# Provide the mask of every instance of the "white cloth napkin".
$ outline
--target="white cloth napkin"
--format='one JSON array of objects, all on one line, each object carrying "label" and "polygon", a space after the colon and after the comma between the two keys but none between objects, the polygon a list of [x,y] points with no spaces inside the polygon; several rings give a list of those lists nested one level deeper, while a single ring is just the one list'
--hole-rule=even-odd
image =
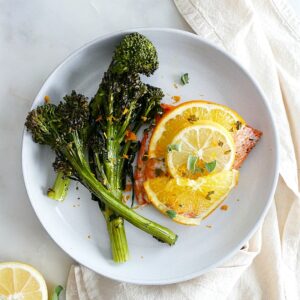
[{"label": "white cloth napkin", "polygon": [[241,250],[227,263],[195,279],[186,282],[164,286],[141,286],[117,282],[103,277],[82,266],[72,266],[67,284],[67,300],[90,300],[145,299],[149,300],[206,299],[300,299],[300,201],[298,180],[300,163],[300,23],[291,8],[282,0],[174,0],[180,12],[197,34],[215,44],[219,45],[238,59],[259,82],[271,104],[279,131],[281,151],[280,158],[280,177],[274,201],[261,229],[251,239],[245,249]]}]

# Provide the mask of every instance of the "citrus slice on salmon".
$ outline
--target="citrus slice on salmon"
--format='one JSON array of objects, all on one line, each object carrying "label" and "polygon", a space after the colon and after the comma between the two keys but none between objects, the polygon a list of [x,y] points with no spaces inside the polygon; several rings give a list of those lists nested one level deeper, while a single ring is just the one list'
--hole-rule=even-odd
[{"label": "citrus slice on salmon", "polygon": [[174,177],[185,177],[193,179],[213,173],[231,169],[235,159],[235,144],[231,133],[219,124],[211,121],[199,121],[197,125],[190,126],[183,129],[175,136],[167,148],[167,164],[170,175]]},{"label": "citrus slice on salmon", "polygon": [[163,176],[147,180],[144,184],[145,190],[150,201],[160,212],[170,217],[173,221],[187,225],[197,225],[220,205],[238,181],[239,172],[236,170],[226,170],[221,172],[202,177],[195,180],[184,178],[172,178]]},{"label": "citrus slice on salmon", "polygon": [[245,122],[240,115],[233,110],[223,105],[201,100],[196,100],[183,103],[167,113],[163,116],[155,128],[152,135],[149,145],[149,157],[164,157],[167,152],[167,148],[177,133],[183,129],[192,125],[196,125],[204,120],[212,121],[218,123],[226,129],[234,134],[238,130],[245,125]]}]

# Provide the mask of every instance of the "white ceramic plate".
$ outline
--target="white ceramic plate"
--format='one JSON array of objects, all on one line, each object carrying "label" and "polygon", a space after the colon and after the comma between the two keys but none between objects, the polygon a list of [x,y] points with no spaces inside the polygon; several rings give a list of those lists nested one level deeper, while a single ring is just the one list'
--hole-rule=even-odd
[{"label": "white ceramic plate", "polygon": [[[47,231],[59,246],[78,262],[103,275],[117,280],[140,284],[164,284],[182,281],[195,277],[220,264],[238,251],[259,226],[271,202],[278,176],[278,152],[276,132],[270,110],[260,89],[251,77],[237,62],[222,51],[202,40],[196,35],[181,31],[168,29],[137,29],[152,41],[158,50],[160,65],[159,70],[150,78],[144,79],[162,88],[166,95],[164,101],[171,103],[171,95],[180,95],[184,100],[199,99],[211,100],[228,106],[240,113],[249,124],[263,131],[264,135],[241,169],[239,186],[233,191],[225,202],[230,208],[226,212],[218,209],[197,227],[188,227],[174,223],[150,206],[138,210],[139,213],[168,227],[178,234],[179,238],[175,246],[171,247],[158,242],[150,236],[126,223],[126,228],[131,258],[127,263],[118,266],[111,261],[109,242],[103,218],[96,203],[90,200],[90,193],[81,185],[77,191],[74,183],[65,202],[59,203],[47,198],[44,193],[52,182],[54,175],[51,165],[54,156],[48,148],[35,144],[28,133],[24,133],[22,158],[24,179],[29,197],[36,214]],[[45,82],[35,100],[33,106],[43,103],[43,97],[48,94],[53,101],[59,101],[67,93],[74,89],[90,97],[94,95],[103,73],[109,65],[113,50],[125,32],[121,32],[100,38],[82,47],[65,60],[50,76]],[[185,72],[189,73],[190,83],[185,86],[180,85],[180,76]],[[205,225],[212,225],[210,229]]]}]

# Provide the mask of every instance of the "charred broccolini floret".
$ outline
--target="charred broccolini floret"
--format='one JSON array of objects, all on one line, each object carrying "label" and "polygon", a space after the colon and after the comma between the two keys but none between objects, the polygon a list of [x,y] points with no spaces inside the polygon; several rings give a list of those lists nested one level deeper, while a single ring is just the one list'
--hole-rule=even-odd
[{"label": "charred broccolini floret", "polygon": [[68,166],[67,170],[72,170],[72,175],[84,185],[106,205],[116,213],[137,227],[152,235],[160,240],[170,244],[174,244],[177,236],[170,230],[141,216],[119,201],[102,183],[98,181],[93,173],[92,173],[84,151],[87,145],[87,133],[89,129],[89,118],[90,116],[88,103],[85,97],[74,92],[70,96],[66,96],[62,102],[57,106],[50,104],[45,104],[36,108],[28,114],[25,125],[32,135],[34,141],[41,144],[50,146],[57,154],[58,158]]},{"label": "charred broccolini floret", "polygon": [[[70,178],[72,175],[71,171],[66,165],[62,166],[60,157],[58,156],[54,164],[54,168],[57,173],[56,178],[52,187],[48,189],[47,196],[55,200],[63,201],[67,195],[70,183]],[[58,109],[62,117],[62,118],[66,117],[64,125],[71,128],[75,128],[75,124],[68,124],[69,121],[68,116],[69,111],[67,106],[72,106],[73,114],[78,114],[78,120],[80,115],[86,118],[86,115],[84,116],[88,111],[88,105],[87,98],[82,95],[77,95],[74,91],[69,97],[68,94],[65,98],[65,105],[59,105]],[[86,128],[81,131],[81,135],[80,137],[86,145],[87,136],[88,124],[86,124]],[[52,103],[47,105],[49,105],[53,107]],[[76,101],[73,100],[76,99]]]},{"label": "charred broccolini floret", "polygon": [[[134,74],[131,76],[138,76],[137,74],[151,75],[158,67],[158,58],[156,50],[153,44],[144,36],[136,32],[127,35],[121,40],[120,44],[116,47],[108,73],[120,74],[127,73],[125,77],[129,74]],[[48,191],[48,196],[54,200],[63,201],[67,194],[70,182],[69,178],[61,172],[58,172],[54,184]],[[129,79],[128,84],[131,84]]]},{"label": "charred broccolini floret", "polygon": [[[153,122],[155,115],[160,112],[160,101],[164,95],[161,89],[147,85],[142,82],[138,73],[149,74],[157,68],[158,64],[156,51],[151,42],[144,37],[138,34],[130,34],[125,37],[117,48],[114,55],[113,60],[103,78],[95,96],[90,103],[91,117],[91,125],[93,123],[94,133],[91,139],[90,160],[91,166],[100,181],[122,202],[122,192],[125,188],[126,176],[133,180],[133,174],[132,163],[138,148],[138,142],[128,135],[128,133],[134,137],[136,133],[142,125]],[[110,235],[111,245],[113,257],[115,261],[126,261],[128,257],[128,248],[124,228],[124,224],[123,219],[105,205],[98,199],[107,224],[108,231]],[[133,55],[135,59],[128,59],[122,58],[122,68],[120,68],[121,57],[126,53]],[[114,222],[118,224],[117,231],[112,224]],[[119,250],[114,254],[114,249]]]},{"label": "charred broccolini floret", "polygon": [[159,66],[157,52],[151,41],[144,36],[140,34],[135,32],[125,36],[115,50],[110,69],[113,73],[121,74],[125,72],[130,73],[136,73],[143,74],[149,77]]},{"label": "charred broccolini floret", "polygon": [[[144,84],[140,79],[140,73],[149,76],[158,68],[158,60],[155,48],[147,38],[137,33],[133,33],[125,36],[115,50],[112,61],[100,84],[99,89],[89,105],[85,97],[74,92],[58,105],[46,104],[30,112],[27,118],[26,125],[36,142],[48,145],[55,151],[57,156],[54,167],[58,174],[52,189],[49,189],[48,195],[53,198],[59,200],[63,199],[66,194],[70,178],[78,180],[90,190],[93,195],[93,199],[97,200],[105,218],[110,238],[113,258],[115,262],[125,262],[128,258],[128,249],[123,218],[158,239],[171,245],[175,243],[177,236],[170,230],[140,216],[122,203],[122,192],[125,187],[126,177],[133,179],[132,163],[140,143],[133,138],[139,129],[145,124],[152,124],[156,115],[161,112],[160,101],[164,95],[161,89]],[[89,152],[89,160],[86,159],[86,152]]]}]

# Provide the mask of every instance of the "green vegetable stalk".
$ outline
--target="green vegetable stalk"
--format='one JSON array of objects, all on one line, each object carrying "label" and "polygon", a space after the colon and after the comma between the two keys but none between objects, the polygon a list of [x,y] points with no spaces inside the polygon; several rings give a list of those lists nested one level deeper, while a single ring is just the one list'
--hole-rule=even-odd
[{"label": "green vegetable stalk", "polygon": [[71,180],[68,176],[63,173],[65,172],[59,171],[56,176],[56,178],[52,187],[48,189],[47,194],[48,197],[54,200],[60,201],[60,202],[64,201],[67,195],[69,188]]},{"label": "green vegetable stalk", "polygon": [[133,181],[133,172],[132,163],[139,146],[136,136],[137,131],[144,125],[153,123],[156,115],[161,112],[160,103],[164,93],[160,89],[143,83],[140,78],[140,74],[149,76],[158,68],[158,60],[156,50],[152,43],[145,37],[137,33],[133,33],[124,37],[115,50],[111,63],[100,84],[97,92],[89,104],[84,96],[74,92],[64,97],[64,101],[60,102],[58,106],[48,103],[38,107],[29,113],[25,125],[32,134],[33,140],[38,143],[50,146],[55,152],[57,157],[53,167],[57,172],[56,181],[47,194],[52,198],[58,200],[63,200],[67,193],[70,178],[76,179],[88,188],[99,205],[105,219],[110,239],[113,261],[118,262],[125,262],[129,256],[128,246],[124,226],[124,219],[161,241],[173,245],[178,237],[170,230],[156,223],[141,216],[122,202],[122,194],[128,178]]},{"label": "green vegetable stalk", "polygon": [[[152,43],[145,37],[137,33],[133,33],[126,36],[116,48],[112,61],[99,86],[97,93],[90,103],[91,123],[94,130],[91,144],[92,168],[97,177],[121,203],[126,178],[133,174],[132,163],[138,148],[135,134],[143,124],[151,123],[156,115],[160,110],[160,104],[163,94],[160,89],[145,84],[141,82],[139,74],[150,75],[158,68],[158,60],[156,50]],[[118,215],[105,204],[99,203],[105,218],[110,238],[113,258],[115,262],[125,262],[128,258],[128,247],[125,234],[123,218]]]},{"label": "green vegetable stalk", "polygon": [[72,169],[72,176],[81,182],[106,205],[118,215],[130,222],[137,227],[163,242],[173,245],[176,241],[177,237],[172,231],[160,225],[141,216],[121,202],[101,182],[97,180],[86,158],[85,149],[87,148],[90,113],[88,101],[84,96],[77,94],[73,91],[71,95],[64,97],[64,101],[60,102],[58,106],[51,104],[45,104],[34,109],[28,114],[25,125],[32,135],[34,141],[40,144],[47,145],[51,147],[56,153],[57,157],[56,167],[57,165],[61,171],[64,167],[67,173]]}]

